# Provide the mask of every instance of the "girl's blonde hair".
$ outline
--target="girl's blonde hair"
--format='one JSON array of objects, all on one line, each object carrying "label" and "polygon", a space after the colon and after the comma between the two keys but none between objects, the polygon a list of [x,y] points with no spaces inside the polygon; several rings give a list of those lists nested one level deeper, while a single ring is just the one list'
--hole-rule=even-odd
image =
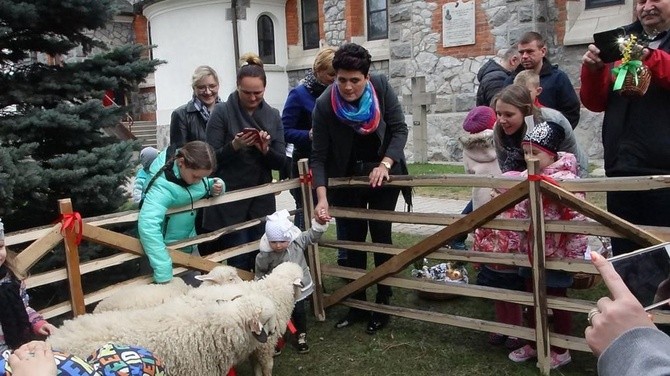
[{"label": "girl's blonde hair", "polygon": [[219,79],[217,74],[215,70],[209,66],[205,65],[197,67],[194,72],[192,76],[192,87],[194,91],[198,83],[204,78],[208,76],[212,76],[216,82],[217,86],[219,83]]},{"label": "girl's blonde hair", "polygon": [[323,71],[334,71],[333,64],[332,66],[333,59],[336,49],[331,47],[327,47],[320,51],[316,56],[313,65],[313,72],[315,73]]},{"label": "girl's blonde hair", "polygon": [[238,87],[243,78],[248,77],[257,77],[261,78],[264,88],[267,84],[267,80],[265,72],[263,66],[263,62],[261,58],[255,53],[250,52],[242,55],[240,59],[241,65],[238,71],[237,76],[237,82]]}]

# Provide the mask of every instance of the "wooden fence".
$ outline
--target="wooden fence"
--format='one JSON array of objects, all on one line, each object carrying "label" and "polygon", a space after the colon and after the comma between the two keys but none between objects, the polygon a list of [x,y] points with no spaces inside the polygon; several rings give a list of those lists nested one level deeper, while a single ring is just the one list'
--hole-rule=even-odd
[{"label": "wooden fence", "polygon": [[[583,338],[549,333],[546,313],[548,308],[585,313],[595,306],[595,302],[568,298],[547,297],[544,289],[545,269],[551,269],[572,272],[597,273],[589,262],[580,260],[544,260],[544,232],[564,232],[630,238],[642,247],[670,240],[670,228],[633,225],[575,196],[570,192],[590,192],[661,189],[670,187],[670,176],[586,179],[561,182],[558,187],[541,180],[533,181],[489,176],[449,175],[395,177],[389,185],[398,187],[441,186],[507,188],[505,192],[466,216],[429,213],[404,213],[331,207],[331,214],[336,217],[370,219],[403,223],[442,225],[446,227],[407,249],[391,245],[322,240],[321,246],[391,254],[392,258],[379,267],[366,271],[321,263],[318,246],[309,247],[308,256],[316,287],[314,295],[314,312],[317,320],[326,320],[325,311],[328,307],[339,304],[420,320],[464,328],[505,334],[537,342],[539,366],[543,374],[549,374],[549,346],[553,345],[580,351],[590,351]],[[79,220],[68,199],[59,202],[63,220],[59,224],[8,234],[6,242],[9,246],[31,242],[17,257],[18,270],[29,272],[33,265],[62,241],[65,245],[67,267],[30,276],[27,281],[29,288],[67,280],[70,288],[70,301],[54,305],[41,311],[48,318],[71,312],[76,315],[85,313],[85,306],[105,298],[123,286],[151,283],[150,275],[139,277],[84,295],[80,276],[144,256],[139,239],[105,229],[106,225],[137,222],[138,212],[132,211]],[[347,299],[350,295],[375,283],[434,293],[443,293],[505,301],[533,307],[537,318],[536,328],[520,327],[479,319]],[[470,285],[447,284],[398,276],[407,266],[425,257],[434,259],[533,267],[533,293]],[[538,240],[532,244],[532,265],[527,255],[496,254],[445,249],[445,244],[455,237],[479,227],[524,231],[532,228],[532,238]],[[175,267],[174,274],[190,269],[208,271],[227,258],[257,250],[257,241],[219,251],[203,258],[179,252],[178,248],[215,239],[219,236],[262,223],[263,217],[168,245]],[[299,163],[300,178],[233,192],[215,198],[198,201],[193,208],[205,207],[301,187],[306,219],[313,216],[311,181],[305,160]],[[542,194],[584,214],[596,222],[544,221],[542,208]],[[79,263],[77,237],[118,250],[119,254],[86,262]],[[531,220],[507,220],[495,219],[498,214],[526,198],[531,200]],[[334,276],[352,279],[349,283],[327,295],[322,289],[323,276]],[[368,185],[365,177],[346,179],[330,179],[329,188]],[[658,310],[653,313],[656,323],[670,323],[670,313]],[[170,210],[169,213],[191,210],[189,206]],[[252,273],[239,271],[241,278],[250,279]],[[529,166],[532,175],[537,163],[532,161]]]}]

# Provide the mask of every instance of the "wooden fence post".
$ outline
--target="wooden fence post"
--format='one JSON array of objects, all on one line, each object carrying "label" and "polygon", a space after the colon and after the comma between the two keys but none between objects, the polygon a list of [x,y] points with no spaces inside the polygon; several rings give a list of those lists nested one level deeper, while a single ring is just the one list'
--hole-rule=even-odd
[{"label": "wooden fence post", "polygon": [[[83,232],[83,224],[73,219],[73,225],[62,230],[64,238],[66,265],[70,295],[70,301],[74,317],[87,313],[86,312],[83,289],[82,287],[79,257],[78,252],[78,245],[76,241],[76,231]],[[61,222],[65,216],[73,215],[72,203],[70,199],[62,199],[58,201],[59,203],[59,210],[61,214]]]},{"label": "wooden fence post", "polygon": [[[308,264],[312,273],[314,286],[313,301],[313,308],[316,319],[320,321],[325,321],[325,310],[323,300],[323,290],[321,269],[318,244],[308,246]],[[306,230],[311,227],[311,219],[314,215],[314,205],[312,189],[311,174],[308,164],[308,159],[304,158],[298,161],[298,166],[301,185],[301,193],[303,205],[303,216]]]},{"label": "wooden fence post", "polygon": [[[538,364],[542,375],[549,375],[550,371],[550,347],[548,329],[546,284],[545,261],[545,226],[544,215],[541,192],[539,180],[529,180],[529,193],[531,228],[528,236],[532,237],[532,265],[533,288],[535,322],[536,338],[536,344]],[[528,175],[531,176],[541,173],[538,159],[532,158],[527,160],[528,171]]]}]

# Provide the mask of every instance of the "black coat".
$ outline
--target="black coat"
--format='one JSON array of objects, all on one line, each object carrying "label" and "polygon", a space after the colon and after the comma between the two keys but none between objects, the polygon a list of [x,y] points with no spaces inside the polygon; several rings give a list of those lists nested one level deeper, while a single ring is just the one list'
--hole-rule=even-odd
[{"label": "black coat", "polygon": [[194,105],[192,100],[187,103],[179,107],[172,112],[170,126],[170,145],[182,146],[188,142],[197,140],[202,141],[206,141],[206,122]]},{"label": "black coat", "polygon": [[[356,131],[351,127],[340,122],[333,111],[330,98],[330,90],[337,90],[335,85],[330,85],[317,100],[313,116],[313,133],[312,152],[310,163],[313,175],[314,187],[327,186],[327,180],[331,177],[345,177],[351,163],[352,147]],[[407,140],[408,130],[400,102],[385,76],[377,75],[371,75],[370,79],[376,91],[380,106],[381,116],[380,122],[375,132],[382,144],[377,152],[380,162],[385,155],[401,166],[406,175],[406,165],[404,153],[404,148]]]}]

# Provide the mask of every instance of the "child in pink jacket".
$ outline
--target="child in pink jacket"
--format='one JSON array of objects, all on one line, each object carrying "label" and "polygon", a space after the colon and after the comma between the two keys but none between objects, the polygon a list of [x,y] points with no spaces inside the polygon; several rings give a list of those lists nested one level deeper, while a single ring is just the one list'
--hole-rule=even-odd
[{"label": "child in pink jacket", "polygon": [[[533,130],[525,135],[522,144],[526,158],[532,157],[538,159],[541,175],[555,180],[578,179],[577,171],[578,165],[575,156],[569,153],[558,152],[559,146],[565,137],[565,133],[561,126],[551,123],[544,122],[536,125]],[[545,257],[550,258],[562,258],[583,259],[588,243],[587,235],[563,233],[545,233]],[[546,270],[546,286],[548,295],[563,297],[567,296],[567,288],[573,284],[573,277],[569,272],[554,270]],[[543,197],[544,220],[582,221],[587,220],[585,216],[556,202]],[[554,310],[554,333],[569,335],[571,330],[571,311]],[[533,344],[528,344],[510,353],[509,358],[517,363],[536,357],[537,352]],[[571,358],[568,350],[552,346],[551,351],[551,368],[555,369],[570,362]],[[513,218],[530,218],[530,204],[528,200],[524,200],[513,208],[508,215]],[[522,232],[515,235],[519,239],[514,241],[518,246],[521,253],[530,254],[528,232]],[[522,268],[518,274],[525,278],[527,291],[532,291],[531,270],[527,268]],[[528,177],[527,171],[519,172],[511,171],[503,175]],[[531,315],[528,325],[534,327],[535,316]],[[583,197],[583,192],[575,195]]]}]

